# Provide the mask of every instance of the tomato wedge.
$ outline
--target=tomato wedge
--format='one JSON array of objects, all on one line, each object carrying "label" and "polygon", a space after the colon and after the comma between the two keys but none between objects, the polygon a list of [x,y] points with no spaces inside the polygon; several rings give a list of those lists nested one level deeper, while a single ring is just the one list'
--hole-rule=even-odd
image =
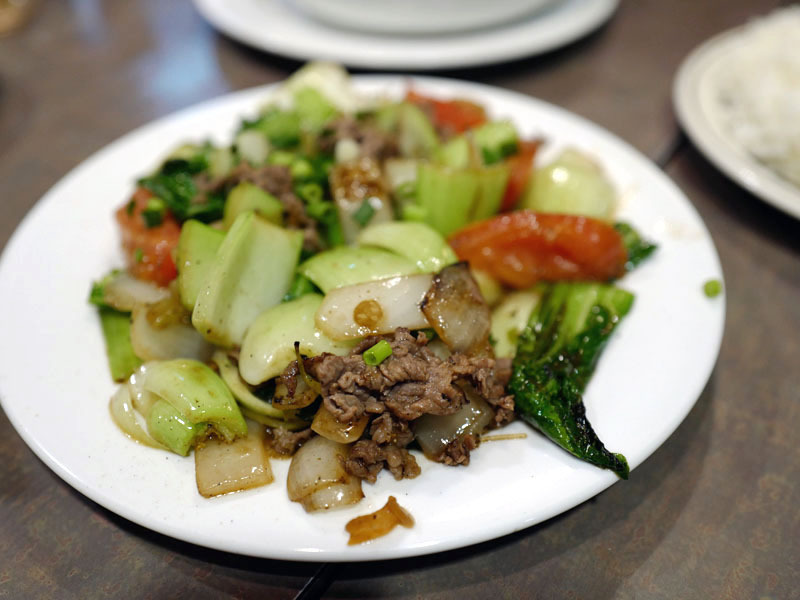
[{"label": "tomato wedge", "polygon": [[516,205],[529,180],[533,167],[533,161],[537,150],[541,144],[541,140],[533,140],[531,141],[520,141],[517,153],[507,158],[506,161],[510,167],[510,174],[508,183],[501,204],[500,211],[504,212],[512,210]]},{"label": "tomato wedge", "polygon": [[540,214],[526,209],[497,216],[489,220],[473,224],[453,234],[449,239],[449,243],[460,259],[488,272],[504,284],[517,289],[527,288],[540,281],[578,280],[607,281],[624,275],[627,252],[620,234],[609,224],[592,218],[573,215]]},{"label": "tomato wedge", "polygon": [[117,209],[116,218],[122,233],[122,245],[126,255],[126,260],[130,273],[137,278],[154,282],[164,287],[178,275],[173,256],[173,251],[177,245],[180,232],[180,225],[168,212],[160,224],[149,228],[141,214],[154,194],[143,188],[138,188],[129,202]]},{"label": "tomato wedge", "polygon": [[448,134],[458,134],[483,124],[487,121],[486,113],[483,107],[470,101],[461,99],[447,100],[441,100],[426,96],[411,90],[406,94],[406,101],[418,105],[430,116],[436,129]]}]

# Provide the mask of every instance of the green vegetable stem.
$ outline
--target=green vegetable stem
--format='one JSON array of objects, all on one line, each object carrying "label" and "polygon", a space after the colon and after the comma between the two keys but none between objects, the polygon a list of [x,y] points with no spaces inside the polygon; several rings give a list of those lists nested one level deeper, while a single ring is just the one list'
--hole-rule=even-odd
[{"label": "green vegetable stem", "polygon": [[613,330],[632,305],[633,295],[626,291],[607,284],[573,283],[558,283],[544,287],[542,300],[534,310],[527,327],[520,336],[509,387],[515,398],[516,410],[519,416],[537,428],[553,441],[575,456],[597,466],[611,470],[623,479],[628,479],[629,467],[624,455],[607,451],[586,417],[582,393]]}]

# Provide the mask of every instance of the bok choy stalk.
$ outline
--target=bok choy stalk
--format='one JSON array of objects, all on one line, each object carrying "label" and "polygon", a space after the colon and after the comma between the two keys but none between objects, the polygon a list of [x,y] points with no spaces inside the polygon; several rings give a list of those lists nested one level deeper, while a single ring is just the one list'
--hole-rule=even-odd
[{"label": "bok choy stalk", "polygon": [[135,354],[131,341],[130,328],[131,328],[130,315],[104,306],[98,308],[111,374],[114,381],[119,382],[123,381],[133,373],[143,362]]},{"label": "bok choy stalk", "polygon": [[[136,355],[131,342],[131,322],[130,311],[134,302],[134,298],[143,296],[141,286],[137,287],[131,292],[129,282],[136,284],[133,279],[119,271],[112,271],[100,280],[93,283],[88,301],[97,306],[111,374],[114,381],[121,382],[131,375],[143,362]],[[145,296],[152,291],[145,286]],[[119,280],[123,280],[122,285],[118,285]]]},{"label": "bok choy stalk", "polygon": [[247,425],[231,392],[223,381],[211,368],[195,360],[178,359],[149,363],[143,384],[145,390],[158,398],[146,416],[149,433],[159,442],[178,454],[186,455],[198,436],[205,435],[209,426],[228,442],[247,434]]},{"label": "bok choy stalk", "polygon": [[509,388],[514,395],[517,414],[573,455],[594,465],[611,470],[623,479],[628,479],[629,467],[624,456],[607,450],[588,421],[582,395],[602,351],[615,327],[630,308],[634,298],[631,293],[607,284],[583,283],[558,283],[543,287],[542,300],[534,310],[525,331],[520,335]]}]

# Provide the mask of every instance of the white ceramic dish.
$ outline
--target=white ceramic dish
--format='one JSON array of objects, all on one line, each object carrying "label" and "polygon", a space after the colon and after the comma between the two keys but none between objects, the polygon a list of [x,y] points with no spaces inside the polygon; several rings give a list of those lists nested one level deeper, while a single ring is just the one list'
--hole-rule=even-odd
[{"label": "white ceramic dish", "polygon": [[[0,392],[3,408],[17,431],[38,456],[65,481],[102,506],[145,527],[182,540],[227,551],[269,558],[314,561],[360,561],[412,556],[466,546],[528,527],[579,504],[617,481],[615,475],[577,460],[522,423],[513,423],[506,432],[527,433],[526,439],[487,443],[474,452],[469,468],[450,468],[420,459],[422,474],[416,479],[397,482],[384,471],[375,485],[364,485],[366,497],[356,508],[311,516],[289,500],[281,483],[208,501],[196,492],[192,460],[138,445],[122,435],[111,422],[106,405],[115,387],[109,378],[97,315],[87,301],[90,282],[122,262],[112,211],[132,193],[134,178],[155,167],[170,149],[186,139],[229,141],[242,115],[252,115],[269,91],[268,86],[231,94],[154,122],[119,139],[81,164],[46,194],[19,226],[0,259]],[[521,95],[484,86],[440,79],[372,76],[355,78],[363,91],[402,94],[410,81],[424,93],[469,98],[485,103],[495,117],[512,117],[525,136],[545,135],[548,139],[543,158],[570,144],[599,158],[622,193],[621,216],[661,246],[655,255],[621,282],[637,295],[633,310],[615,333],[585,394],[588,416],[608,448],[625,454],[635,469],[678,427],[704,388],[716,360],[724,324],[724,296],[709,300],[701,291],[704,280],[723,277],[717,255],[706,228],[687,199],[655,166],[626,144],[600,128],[559,108]],[[414,529],[400,529],[367,545],[348,547],[344,526],[349,519],[382,506],[390,493],[417,519]],[[286,481],[287,461],[273,461],[277,482]]]},{"label": "white ceramic dish", "polygon": [[757,160],[742,147],[723,126],[715,74],[727,65],[732,51],[747,43],[747,38],[742,36],[743,26],[713,37],[691,52],[678,70],[673,87],[673,101],[678,118],[686,133],[698,148],[709,160],[729,177],[761,199],[792,216],[800,219],[800,189]]},{"label": "white ceramic dish", "polygon": [[375,69],[428,70],[485,65],[538,54],[563,46],[589,33],[607,20],[616,8],[619,0],[563,0],[541,12],[507,25],[485,30],[455,33],[441,36],[391,35],[350,31],[328,26],[308,17],[286,0],[194,0],[196,9],[216,28],[233,38],[256,48],[301,60],[326,60],[340,62],[350,66]]},{"label": "white ceramic dish", "polygon": [[293,0],[298,7],[311,17],[337,27],[368,32],[412,35],[449,33],[480,29],[501,25],[516,19],[525,18],[557,0],[502,0],[491,3],[481,0],[404,0],[400,2],[393,0]]}]

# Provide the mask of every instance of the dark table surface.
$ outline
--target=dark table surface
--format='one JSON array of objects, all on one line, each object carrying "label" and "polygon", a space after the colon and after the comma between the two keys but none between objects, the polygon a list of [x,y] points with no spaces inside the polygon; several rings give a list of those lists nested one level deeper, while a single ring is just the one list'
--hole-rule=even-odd
[{"label": "dark table surface", "polygon": [[[670,92],[676,68],[691,49],[711,35],[779,6],[778,0],[624,0],[610,23],[581,41],[545,55],[484,68],[447,71],[445,75],[519,91],[560,105],[603,125],[656,161],[694,203],[714,237],[726,277],[727,322],[719,361],[705,389],[681,427],[624,483],[545,523],[495,541],[439,555],[381,563],[320,565],[253,559],[200,548],[156,534],[112,514],[67,486],[32,454],[0,411],[0,598],[291,598],[296,596],[338,598],[800,598],[800,340],[800,222],[777,211],[725,178],[682,136],[673,115]],[[26,27],[0,40],[0,239],[3,246],[25,213],[58,179],[95,151],[131,129],[180,108],[234,90],[282,79],[300,65],[292,60],[254,51],[213,31],[187,0],[126,1],[75,0],[40,2]]]}]

